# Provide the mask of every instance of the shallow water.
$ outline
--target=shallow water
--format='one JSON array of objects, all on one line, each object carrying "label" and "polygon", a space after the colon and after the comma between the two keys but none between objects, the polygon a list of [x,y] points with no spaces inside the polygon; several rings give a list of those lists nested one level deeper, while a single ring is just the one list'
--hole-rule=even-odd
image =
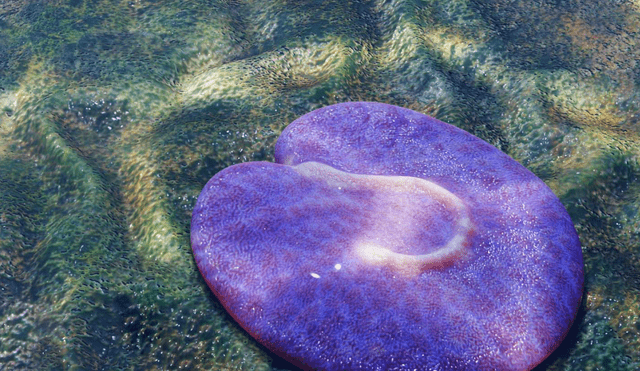
[{"label": "shallow water", "polygon": [[195,200],[206,181],[216,172],[238,162],[272,159],[275,140],[287,123],[307,112],[332,103],[361,100],[385,102],[417,110],[469,131],[503,150],[545,181],[568,209],[582,242],[585,261],[585,295],[576,323],[558,351],[540,366],[540,370],[637,370],[640,366],[640,223],[639,210],[640,92],[640,4],[636,1],[321,1],[200,1],[128,2],[71,0],[54,2],[0,1],[0,364],[0,369],[294,369],[256,343],[226,314],[198,274],[189,245],[189,220]]}]

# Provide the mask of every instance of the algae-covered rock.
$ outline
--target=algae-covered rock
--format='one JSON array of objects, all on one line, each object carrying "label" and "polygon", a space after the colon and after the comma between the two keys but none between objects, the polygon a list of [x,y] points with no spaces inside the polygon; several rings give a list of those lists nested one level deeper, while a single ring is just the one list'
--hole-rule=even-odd
[{"label": "algae-covered rock", "polygon": [[293,368],[256,342],[237,325],[207,288],[195,265],[189,241],[190,213],[203,184],[219,170],[242,161],[272,160],[275,140],[289,122],[314,109],[338,102],[368,100],[404,106],[444,120],[486,140],[522,163],[547,183],[568,209],[581,239],[585,262],[585,292],[578,318],[559,350],[538,367],[542,370],[637,370],[640,366],[638,317],[640,313],[640,106],[639,7],[632,2],[594,1],[552,2],[396,0],[392,1],[109,1],[68,0],[64,1],[0,1],[0,370],[195,369],[271,370]]}]

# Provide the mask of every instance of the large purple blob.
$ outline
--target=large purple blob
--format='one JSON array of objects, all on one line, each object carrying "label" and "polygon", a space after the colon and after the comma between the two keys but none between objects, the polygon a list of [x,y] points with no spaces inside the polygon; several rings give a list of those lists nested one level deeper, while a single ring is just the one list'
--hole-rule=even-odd
[{"label": "large purple blob", "polygon": [[581,250],[577,234],[563,205],[540,179],[496,148],[462,130],[419,113],[391,105],[360,102],[333,105],[308,113],[287,126],[276,144],[276,163],[256,162],[235,165],[216,174],[205,186],[192,213],[191,239],[197,265],[211,289],[241,326],[266,347],[304,369],[348,370],[528,370],[538,364],[558,346],[569,329],[581,300],[583,278]]}]

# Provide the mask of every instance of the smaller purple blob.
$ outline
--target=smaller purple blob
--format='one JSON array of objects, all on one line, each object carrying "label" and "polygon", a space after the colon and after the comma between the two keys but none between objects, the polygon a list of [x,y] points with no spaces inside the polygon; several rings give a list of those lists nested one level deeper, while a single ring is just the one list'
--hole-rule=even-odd
[{"label": "smaller purple blob", "polygon": [[234,165],[219,172],[206,184],[194,208],[191,227],[191,241],[196,262],[207,283],[229,313],[250,334],[269,349],[305,370],[531,370],[556,349],[567,333],[576,314],[582,294],[583,264],[579,239],[564,206],[541,180],[498,149],[462,130],[409,109],[378,103],[359,102],[331,105],[299,117],[285,129],[276,144],[275,163],[255,162]]}]

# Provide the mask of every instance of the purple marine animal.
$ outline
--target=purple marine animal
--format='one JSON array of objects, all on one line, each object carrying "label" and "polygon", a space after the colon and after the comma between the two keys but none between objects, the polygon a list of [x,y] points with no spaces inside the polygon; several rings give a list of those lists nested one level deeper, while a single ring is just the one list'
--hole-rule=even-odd
[{"label": "purple marine animal", "polygon": [[276,163],[254,162],[235,165],[218,172],[205,186],[192,213],[191,240],[196,262],[208,285],[237,322],[264,346],[305,370],[530,370],[546,358],[561,342],[568,331],[579,306],[583,282],[583,261],[578,237],[566,210],[549,188],[531,172],[494,147],[460,129],[411,110],[385,104],[360,102],[332,105],[304,115],[285,128],[276,145]]}]

